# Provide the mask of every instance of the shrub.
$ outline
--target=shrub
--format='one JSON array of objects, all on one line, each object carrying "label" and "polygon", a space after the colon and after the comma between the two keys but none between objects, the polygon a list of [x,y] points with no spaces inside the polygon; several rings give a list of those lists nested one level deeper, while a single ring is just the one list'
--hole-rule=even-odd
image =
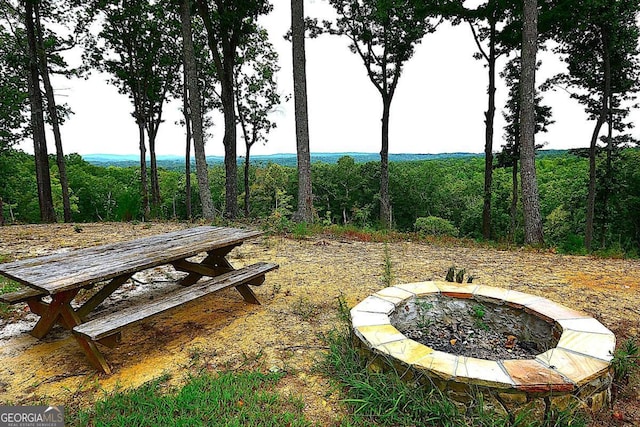
[{"label": "shrub", "polygon": [[459,232],[457,228],[449,221],[439,217],[429,216],[427,217],[420,217],[416,219],[414,226],[417,231],[422,234],[440,236],[450,236],[457,237]]},{"label": "shrub", "polygon": [[625,341],[614,353],[611,363],[614,371],[614,382],[618,385],[623,385],[629,382],[629,377],[638,370],[640,369],[640,348],[634,339],[630,338]]},{"label": "shrub", "polygon": [[572,254],[577,255],[584,255],[587,253],[584,242],[584,237],[571,233],[566,238],[562,243],[559,248],[562,253]]},{"label": "shrub", "polygon": [[544,224],[544,232],[545,240],[549,243],[556,246],[561,245],[568,240],[571,232],[570,219],[570,213],[561,205],[555,208],[546,218]]}]

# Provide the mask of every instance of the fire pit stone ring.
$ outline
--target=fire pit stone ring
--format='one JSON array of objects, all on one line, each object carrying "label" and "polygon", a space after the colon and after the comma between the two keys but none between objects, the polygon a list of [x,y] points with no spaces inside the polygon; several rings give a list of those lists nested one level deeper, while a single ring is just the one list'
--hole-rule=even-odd
[{"label": "fire pit stone ring", "polygon": [[[481,392],[486,406],[510,413],[526,407],[535,411],[548,410],[549,404],[563,407],[574,399],[590,411],[597,411],[610,403],[612,376],[611,362],[616,342],[614,334],[590,315],[561,305],[542,297],[506,289],[482,285],[430,281],[398,285],[381,290],[363,300],[351,310],[352,328],[363,354],[370,359],[369,366],[375,370],[382,370],[392,366],[406,377],[429,382],[461,405],[469,402],[473,393]],[[435,301],[441,298],[456,299],[456,303],[476,302],[517,312],[548,325],[554,345],[531,359],[511,360],[489,360],[457,355],[435,350],[405,336],[394,326],[397,318],[410,318],[417,298]]]}]

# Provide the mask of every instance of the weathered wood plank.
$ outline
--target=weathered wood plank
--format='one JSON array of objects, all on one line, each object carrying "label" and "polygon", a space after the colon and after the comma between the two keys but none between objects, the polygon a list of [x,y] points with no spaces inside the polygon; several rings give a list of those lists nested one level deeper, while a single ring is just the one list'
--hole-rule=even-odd
[{"label": "weathered wood plank", "polygon": [[217,291],[232,286],[237,286],[245,284],[277,268],[278,264],[264,263],[257,263],[250,266],[229,272],[186,288],[182,288],[170,294],[143,305],[129,307],[125,309],[87,322],[77,326],[73,329],[74,333],[88,340],[97,341],[118,332],[126,326],[132,324]]},{"label": "weathered wood plank", "polygon": [[184,260],[179,260],[172,263],[175,269],[179,271],[191,273],[196,273],[200,276],[214,276],[217,274],[215,268],[216,267],[209,266],[204,263],[202,264],[195,263]]},{"label": "weathered wood plank", "polygon": [[47,295],[47,293],[43,291],[30,288],[0,295],[0,302],[8,304],[14,304],[26,301],[38,297]]},{"label": "weathered wood plank", "polygon": [[[209,247],[227,246],[230,242],[237,240],[241,242],[246,238],[246,230],[228,229],[217,227],[200,227],[195,229],[190,229],[124,242],[79,250],[63,254],[58,254],[56,259],[38,258],[33,260],[40,261],[36,265],[32,265],[32,260],[19,261],[14,263],[22,276],[29,276],[32,285],[42,282],[48,282],[50,286],[54,286],[57,278],[65,279],[71,277],[82,279],[82,275],[89,276],[103,272],[106,266],[116,269],[121,270],[138,266],[142,262],[152,263],[177,256],[178,258],[196,254]],[[10,270],[11,264],[0,265],[0,270]],[[28,265],[21,265],[22,261]]]},{"label": "weathered wood plank", "polygon": [[243,283],[236,286],[236,288],[238,291],[242,296],[246,302],[253,304],[260,305],[260,303],[256,296],[249,286],[247,284]]},{"label": "weathered wood plank", "polygon": [[125,274],[143,270],[193,256],[199,253],[229,246],[237,246],[247,239],[264,234],[259,231],[220,227],[203,226],[112,244],[92,247],[64,253],[17,261],[0,265],[0,274],[22,283],[42,290],[52,294],[110,279]]},{"label": "weathered wood plank", "polygon": [[[23,270],[28,270],[34,276],[41,274],[48,276],[53,266],[73,263],[89,259],[96,261],[121,257],[121,253],[133,250],[142,257],[155,252],[177,250],[183,253],[185,248],[197,241],[206,243],[210,241],[222,238],[231,237],[239,230],[235,229],[225,229],[218,227],[198,227],[198,228],[182,230],[175,232],[162,234],[124,242],[92,247],[64,253],[18,261],[0,265],[0,270],[11,271],[14,267]],[[80,269],[71,265],[72,269]]]}]

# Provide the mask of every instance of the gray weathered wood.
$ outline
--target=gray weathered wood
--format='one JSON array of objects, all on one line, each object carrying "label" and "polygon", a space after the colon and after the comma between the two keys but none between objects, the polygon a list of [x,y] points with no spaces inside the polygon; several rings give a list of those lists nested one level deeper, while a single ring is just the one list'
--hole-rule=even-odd
[{"label": "gray weathered wood", "polygon": [[26,301],[30,299],[39,297],[47,295],[47,293],[43,291],[30,288],[26,289],[0,295],[0,302],[8,304],[14,304]]},{"label": "gray weathered wood", "polygon": [[199,253],[229,246],[242,244],[244,240],[264,234],[258,231],[221,227],[203,226],[117,243],[81,249],[69,252],[0,264],[0,274],[26,285],[51,294],[88,285],[128,273],[139,271],[193,256]]},{"label": "gray weathered wood", "polygon": [[176,291],[150,303],[145,301],[143,305],[129,307],[125,309],[84,323],[73,328],[73,332],[77,335],[88,340],[97,341],[116,333],[126,326],[140,321],[222,289],[232,286],[242,285],[252,281],[268,272],[278,268],[278,265],[269,263],[257,263],[250,266],[228,272],[197,284]]}]

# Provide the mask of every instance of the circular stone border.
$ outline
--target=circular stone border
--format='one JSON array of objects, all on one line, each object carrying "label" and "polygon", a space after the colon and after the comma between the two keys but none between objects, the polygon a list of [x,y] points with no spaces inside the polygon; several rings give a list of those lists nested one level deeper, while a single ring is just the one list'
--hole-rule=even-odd
[{"label": "circular stone border", "polygon": [[[542,396],[576,396],[590,409],[596,411],[609,403],[612,377],[610,364],[616,344],[615,335],[598,321],[586,313],[568,308],[545,298],[517,291],[482,285],[429,281],[394,286],[383,289],[368,297],[351,309],[352,329],[367,350],[374,355],[380,355],[426,375],[442,389],[455,389],[454,384],[472,385],[498,392],[502,406],[505,400],[525,403]],[[464,299],[469,299],[521,309],[553,325],[553,332],[558,341],[556,347],[537,355],[532,359],[494,361],[463,356],[438,351],[407,338],[391,324],[390,315],[407,301],[415,298],[435,295]]]}]

